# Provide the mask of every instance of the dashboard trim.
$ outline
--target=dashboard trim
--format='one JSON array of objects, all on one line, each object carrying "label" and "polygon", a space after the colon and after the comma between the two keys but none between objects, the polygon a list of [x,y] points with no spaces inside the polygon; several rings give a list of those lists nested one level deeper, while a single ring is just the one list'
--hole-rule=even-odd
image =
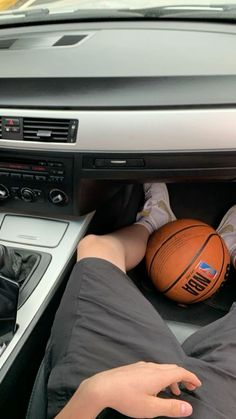
[{"label": "dashboard trim", "polygon": [[129,152],[142,153],[143,151],[152,153],[157,152],[187,152],[235,150],[236,146],[236,107],[226,108],[175,110],[123,110],[111,111],[107,110],[97,111],[58,111],[19,109],[0,109],[0,116],[20,117],[54,118],[79,119],[79,128],[76,143],[68,144],[23,141],[0,139],[0,145],[1,149],[52,151],[75,152]]}]

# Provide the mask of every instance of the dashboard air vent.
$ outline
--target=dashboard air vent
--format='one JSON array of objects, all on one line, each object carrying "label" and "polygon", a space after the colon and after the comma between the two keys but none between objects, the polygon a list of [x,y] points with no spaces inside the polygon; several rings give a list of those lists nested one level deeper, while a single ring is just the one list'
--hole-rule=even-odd
[{"label": "dashboard air vent", "polygon": [[76,141],[78,126],[78,120],[57,119],[37,118],[23,118],[23,137],[24,141],[50,142],[59,143],[73,143]]},{"label": "dashboard air vent", "polygon": [[4,50],[3,49],[5,50],[8,49],[15,43],[16,39],[6,39],[2,38],[4,39],[0,39],[0,50]]},{"label": "dashboard air vent", "polygon": [[52,46],[56,47],[63,46],[70,46],[75,45],[84,39],[87,35],[66,35],[62,37]]}]

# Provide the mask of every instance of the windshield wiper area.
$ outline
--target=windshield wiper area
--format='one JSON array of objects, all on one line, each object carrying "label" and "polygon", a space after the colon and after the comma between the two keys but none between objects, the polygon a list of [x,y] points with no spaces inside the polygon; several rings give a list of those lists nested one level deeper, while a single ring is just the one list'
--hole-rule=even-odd
[{"label": "windshield wiper area", "polygon": [[9,10],[10,11],[0,12],[0,25],[8,25],[12,23],[14,24],[14,20],[22,24],[26,23],[51,22],[59,22],[63,20],[67,21],[82,21],[93,20],[91,21],[100,20],[113,20],[140,19],[142,16],[142,14],[135,10],[129,9],[125,10],[107,9],[75,9],[75,10],[71,8],[58,10],[51,10],[47,8],[33,8],[31,9]]},{"label": "windshield wiper area", "polygon": [[229,19],[236,20],[236,4],[213,4],[209,5],[197,4],[185,4],[179,5],[172,5],[164,6],[150,7],[139,9],[131,9],[132,11],[139,12],[145,18],[149,19],[176,18],[211,19],[217,19],[215,20],[224,19]]},{"label": "windshield wiper area", "polygon": [[236,4],[214,4],[210,5],[194,4],[183,4],[181,5],[173,5],[152,7],[140,8],[110,9],[81,9],[65,8],[60,10],[47,8],[38,8],[18,9],[0,12],[0,26],[14,24],[17,20],[17,24],[26,24],[67,21],[85,21],[118,20],[134,20],[151,19],[155,20],[162,19],[171,19],[216,20],[227,20],[236,21]]},{"label": "windshield wiper area", "polygon": [[39,9],[34,9],[22,10],[18,10],[12,11],[12,14],[15,15],[22,15],[26,17],[32,16],[36,16],[40,15],[41,16],[50,14],[50,10],[47,8],[43,8]]},{"label": "windshield wiper area", "polygon": [[50,13],[50,10],[46,8],[42,8],[44,9],[38,9],[18,10],[12,10],[1,12],[0,13],[0,21],[9,21],[17,19],[18,21],[25,20],[27,21],[37,19],[40,17],[46,18]]}]

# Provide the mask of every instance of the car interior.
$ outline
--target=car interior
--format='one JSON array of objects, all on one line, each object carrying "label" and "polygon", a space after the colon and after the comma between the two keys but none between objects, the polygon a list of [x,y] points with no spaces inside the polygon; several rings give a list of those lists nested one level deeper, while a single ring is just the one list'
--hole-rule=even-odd
[{"label": "car interior", "polygon": [[[144,201],[143,184],[147,182],[165,182],[168,188],[171,206],[177,218],[199,219],[216,228],[227,210],[236,203],[236,162],[235,59],[236,29],[233,22],[187,19],[141,19],[112,17],[113,19],[75,19],[71,21],[36,22],[1,24],[0,32],[0,288],[2,292],[0,314],[0,408],[3,419],[46,419],[46,378],[42,367],[44,354],[53,320],[74,263],[77,243],[87,234],[103,234],[133,223]],[[179,304],[166,298],[156,290],[147,275],[144,259],[129,275],[139,289],[160,313],[181,343],[193,332],[227,313],[236,297],[235,274],[232,268],[228,279],[216,294],[205,301],[190,305]]]}]

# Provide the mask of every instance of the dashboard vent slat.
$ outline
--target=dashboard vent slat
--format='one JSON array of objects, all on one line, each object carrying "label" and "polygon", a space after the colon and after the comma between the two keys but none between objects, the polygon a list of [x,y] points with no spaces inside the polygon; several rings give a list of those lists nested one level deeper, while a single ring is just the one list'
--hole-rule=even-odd
[{"label": "dashboard vent slat", "polygon": [[87,35],[78,35],[74,34],[76,35],[65,35],[59,39],[56,43],[53,44],[53,47],[66,46],[70,46],[75,45],[84,39]]},{"label": "dashboard vent slat", "polygon": [[[56,132],[57,130],[58,134],[59,134],[67,132],[69,128],[69,126],[67,127],[58,127],[48,126],[44,126],[40,129],[48,130],[52,130]],[[28,125],[24,125],[24,130],[27,130],[27,132],[34,133],[37,129],[38,131],[38,126],[36,125],[31,125],[33,126]]]},{"label": "dashboard vent slat", "polygon": [[23,136],[25,141],[51,142],[68,143],[72,143],[76,141],[77,132],[78,126],[78,120],[71,120],[40,118],[23,118]]}]

